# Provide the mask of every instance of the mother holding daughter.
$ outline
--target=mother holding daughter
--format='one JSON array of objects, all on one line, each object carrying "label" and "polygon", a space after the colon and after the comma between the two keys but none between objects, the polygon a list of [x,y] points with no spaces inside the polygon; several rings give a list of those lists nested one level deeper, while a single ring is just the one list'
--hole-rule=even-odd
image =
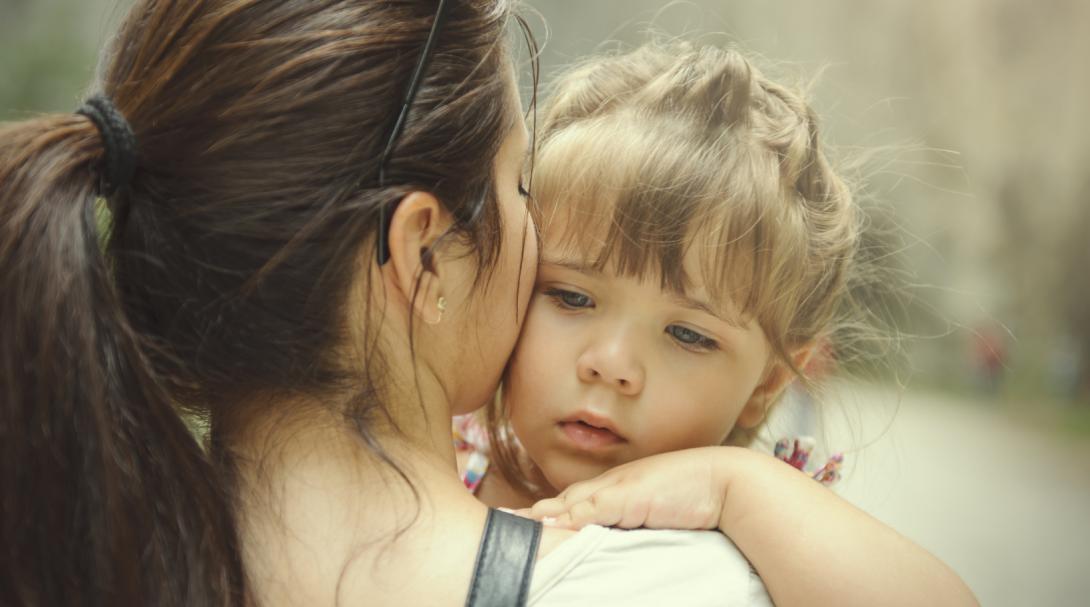
[{"label": "mother holding daughter", "polygon": [[[716,531],[590,530],[604,541],[588,548],[585,533],[549,528],[488,509],[463,489],[450,437],[450,416],[476,410],[494,395],[526,316],[538,261],[537,233],[527,205],[530,147],[506,36],[515,18],[507,0],[374,1],[138,0],[105,55],[98,90],[77,112],[0,125],[0,603],[14,605],[318,605],[651,604],[635,582],[641,577],[675,604],[707,604],[691,588],[718,592],[713,604],[767,604],[764,586],[735,547]],[[807,537],[757,567],[777,604],[972,604],[972,597],[953,573],[923,551],[829,494],[782,464],[753,455],[743,467],[771,493],[782,487],[818,501],[832,526],[856,529],[835,546]],[[207,444],[197,443],[179,410],[207,423]],[[752,535],[774,539],[777,531],[759,528]],[[841,568],[820,574],[822,563],[836,561]]]}]

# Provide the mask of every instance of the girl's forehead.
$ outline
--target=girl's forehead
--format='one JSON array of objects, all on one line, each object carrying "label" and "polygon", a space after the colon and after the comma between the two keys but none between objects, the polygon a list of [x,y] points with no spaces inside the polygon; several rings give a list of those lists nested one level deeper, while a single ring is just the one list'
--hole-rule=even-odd
[{"label": "girl's forehead", "polygon": [[532,182],[534,219],[546,249],[578,258],[602,270],[643,280],[657,280],[664,291],[685,295],[702,285],[715,300],[740,302],[742,314],[752,314],[760,307],[751,295],[758,292],[758,251],[763,245],[761,230],[756,229],[764,215],[756,201],[760,192],[752,188],[728,188],[735,172],[707,159],[682,153],[687,147],[663,144],[672,134],[658,133],[660,129],[604,131],[592,124],[567,127],[549,137],[541,148]]},{"label": "girl's forehead", "polygon": [[[581,221],[577,213],[559,212],[541,226],[541,263],[579,272],[588,276],[617,281],[627,280],[656,287],[665,301],[707,311],[729,323],[744,326],[750,322],[750,315],[744,314],[737,304],[740,294],[721,278],[720,273],[731,270],[722,263],[715,246],[708,244],[708,238],[699,234],[679,244],[677,255],[666,253],[662,243],[649,243],[636,238],[622,239],[611,238],[609,226],[588,218]],[[632,249],[643,249],[635,256]]]}]

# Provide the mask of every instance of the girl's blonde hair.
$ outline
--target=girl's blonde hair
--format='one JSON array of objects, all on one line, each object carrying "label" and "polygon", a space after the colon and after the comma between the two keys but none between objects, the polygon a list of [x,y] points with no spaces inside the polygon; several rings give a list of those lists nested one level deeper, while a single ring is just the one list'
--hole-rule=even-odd
[{"label": "girl's blonde hair", "polygon": [[[846,181],[834,171],[820,143],[817,117],[799,92],[767,79],[738,51],[676,43],[671,45],[651,44],[625,54],[595,58],[575,67],[558,80],[544,115],[532,186],[537,224],[546,232],[559,217],[563,234],[548,233],[565,247],[593,254],[590,260],[599,268],[638,278],[658,276],[664,289],[683,292],[693,280],[681,263],[692,246],[703,249],[700,278],[714,299],[733,302],[742,317],[755,319],[765,332],[776,358],[805,380],[788,351],[829,338],[843,321],[848,283],[860,241],[862,219]],[[489,409],[494,461],[507,479],[528,490],[529,486],[519,476],[502,405]],[[753,436],[735,435],[731,442],[745,442]]]}]

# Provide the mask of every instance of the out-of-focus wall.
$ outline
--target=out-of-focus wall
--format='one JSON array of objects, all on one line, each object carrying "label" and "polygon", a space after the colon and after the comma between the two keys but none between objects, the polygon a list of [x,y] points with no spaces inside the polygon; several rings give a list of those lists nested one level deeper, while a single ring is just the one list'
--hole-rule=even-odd
[{"label": "out-of-focus wall", "polygon": [[775,73],[806,77],[821,73],[812,97],[830,140],[846,153],[877,151],[868,186],[872,195],[891,205],[903,236],[901,265],[909,274],[906,330],[923,338],[908,340],[917,381],[967,388],[974,386],[973,352],[983,340],[976,334],[994,334],[1008,353],[1005,391],[1011,396],[1032,397],[1044,393],[1067,398],[1075,394],[1072,366],[1081,367],[1084,399],[1090,372],[1090,241],[1085,236],[1090,227],[1090,74],[1090,4],[1075,0],[1029,3],[1016,0],[899,0],[803,2],[700,0],[669,3],[640,0],[541,0],[531,3],[545,18],[551,31],[543,56],[545,80],[562,66],[602,46],[608,38],[630,46],[647,39],[648,26],[667,35],[742,47]]}]

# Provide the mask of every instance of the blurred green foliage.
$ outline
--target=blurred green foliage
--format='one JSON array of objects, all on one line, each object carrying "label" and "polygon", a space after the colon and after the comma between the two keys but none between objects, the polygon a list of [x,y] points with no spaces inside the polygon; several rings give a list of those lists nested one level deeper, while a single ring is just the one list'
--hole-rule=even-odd
[{"label": "blurred green foliage", "polygon": [[92,82],[99,51],[128,2],[115,0],[0,0],[0,119],[9,120],[23,118],[29,114],[43,112],[70,111],[77,107],[83,92]]}]

